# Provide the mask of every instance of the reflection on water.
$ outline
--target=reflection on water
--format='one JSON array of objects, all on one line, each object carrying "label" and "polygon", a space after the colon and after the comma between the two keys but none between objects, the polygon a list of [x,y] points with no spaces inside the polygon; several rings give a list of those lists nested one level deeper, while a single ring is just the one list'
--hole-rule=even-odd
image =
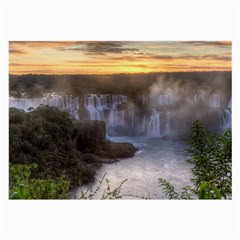
[{"label": "reflection on water", "polygon": [[[96,187],[98,182],[106,172],[112,188],[117,187],[123,179],[129,179],[122,187],[122,194],[135,195],[146,197],[150,196],[151,199],[166,199],[161,189],[158,185],[158,178],[164,178],[174,185],[176,190],[179,191],[183,186],[191,185],[190,178],[191,178],[190,165],[185,161],[187,157],[186,153],[184,151],[186,148],[186,143],[177,141],[165,140],[157,138],[135,137],[111,137],[110,140],[117,142],[130,142],[139,149],[133,158],[123,159],[113,164],[105,164],[98,169],[95,183],[91,185],[94,189]],[[75,194],[79,197],[79,189]],[[102,185],[102,189],[106,188],[106,185]],[[98,194],[95,199],[100,198]],[[126,197],[126,199],[130,199],[130,197]],[[87,185],[83,188],[86,189]],[[99,194],[101,194],[100,190]]]}]

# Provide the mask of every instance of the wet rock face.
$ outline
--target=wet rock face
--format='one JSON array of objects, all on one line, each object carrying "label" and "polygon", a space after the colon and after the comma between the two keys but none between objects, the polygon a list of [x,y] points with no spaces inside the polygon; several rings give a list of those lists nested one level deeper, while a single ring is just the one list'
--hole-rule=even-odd
[{"label": "wet rock face", "polygon": [[108,158],[112,159],[125,158],[133,157],[137,149],[131,143],[123,142],[119,143],[113,142],[106,140],[108,141],[104,141],[101,145],[99,145],[95,152],[95,154],[103,158]]},{"label": "wet rock face", "polygon": [[76,120],[74,129],[73,138],[74,138],[77,150],[81,152],[94,152],[96,148],[104,142],[106,138],[106,125],[104,121],[91,121],[85,120],[87,121],[77,121]]},{"label": "wet rock face", "polygon": [[76,145],[76,149],[84,154],[85,159],[86,158],[87,162],[102,162],[102,159],[98,158],[108,159],[113,159],[133,157],[137,149],[133,145],[129,143],[117,143],[106,140],[106,125],[104,121],[99,121],[76,121],[75,123],[73,137]]}]

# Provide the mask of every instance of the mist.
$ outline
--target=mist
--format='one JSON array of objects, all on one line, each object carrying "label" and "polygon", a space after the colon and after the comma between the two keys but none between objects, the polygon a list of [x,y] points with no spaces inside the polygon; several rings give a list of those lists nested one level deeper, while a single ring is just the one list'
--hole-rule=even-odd
[{"label": "mist", "polygon": [[20,108],[28,112],[41,104],[53,106],[57,107],[62,110],[69,112],[70,116],[75,119],[94,120],[101,120],[106,122],[108,136],[144,136],[157,138],[180,139],[185,139],[189,132],[191,125],[194,120],[200,120],[209,132],[220,132],[226,128],[231,126],[231,72],[191,72],[187,73],[166,73],[132,74],[94,75],[32,75],[10,76],[10,93],[11,97],[8,106]]}]

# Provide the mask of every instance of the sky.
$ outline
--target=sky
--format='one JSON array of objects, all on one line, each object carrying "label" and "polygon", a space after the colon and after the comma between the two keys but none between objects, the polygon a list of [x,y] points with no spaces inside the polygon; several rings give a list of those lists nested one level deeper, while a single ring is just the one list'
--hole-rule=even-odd
[{"label": "sky", "polygon": [[231,57],[231,51],[232,47],[230,41],[161,41],[159,42],[123,41],[32,41],[11,41],[9,44],[9,68],[10,74],[81,74],[104,74],[127,73],[167,72],[212,71],[230,71],[232,66]]}]

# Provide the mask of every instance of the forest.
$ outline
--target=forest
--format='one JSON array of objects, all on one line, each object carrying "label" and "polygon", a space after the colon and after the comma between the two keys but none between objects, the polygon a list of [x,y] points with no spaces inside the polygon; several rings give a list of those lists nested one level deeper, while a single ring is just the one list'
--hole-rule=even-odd
[{"label": "forest", "polygon": [[178,85],[183,88],[187,86],[191,88],[195,87],[197,89],[207,88],[209,84],[218,88],[222,88],[231,89],[231,71],[226,71],[222,72],[218,71],[213,71],[211,72],[186,72],[156,73],[121,74],[101,75],[94,74],[78,75],[49,75],[37,74],[9,75],[9,89],[10,95],[17,97],[21,97],[24,92],[25,97],[40,97],[47,92],[60,92],[77,96],[81,96],[81,94],[95,93],[100,94],[122,94],[130,96],[145,94],[149,94],[149,87],[155,83],[161,77],[165,86],[175,86],[177,78],[178,82]]}]

